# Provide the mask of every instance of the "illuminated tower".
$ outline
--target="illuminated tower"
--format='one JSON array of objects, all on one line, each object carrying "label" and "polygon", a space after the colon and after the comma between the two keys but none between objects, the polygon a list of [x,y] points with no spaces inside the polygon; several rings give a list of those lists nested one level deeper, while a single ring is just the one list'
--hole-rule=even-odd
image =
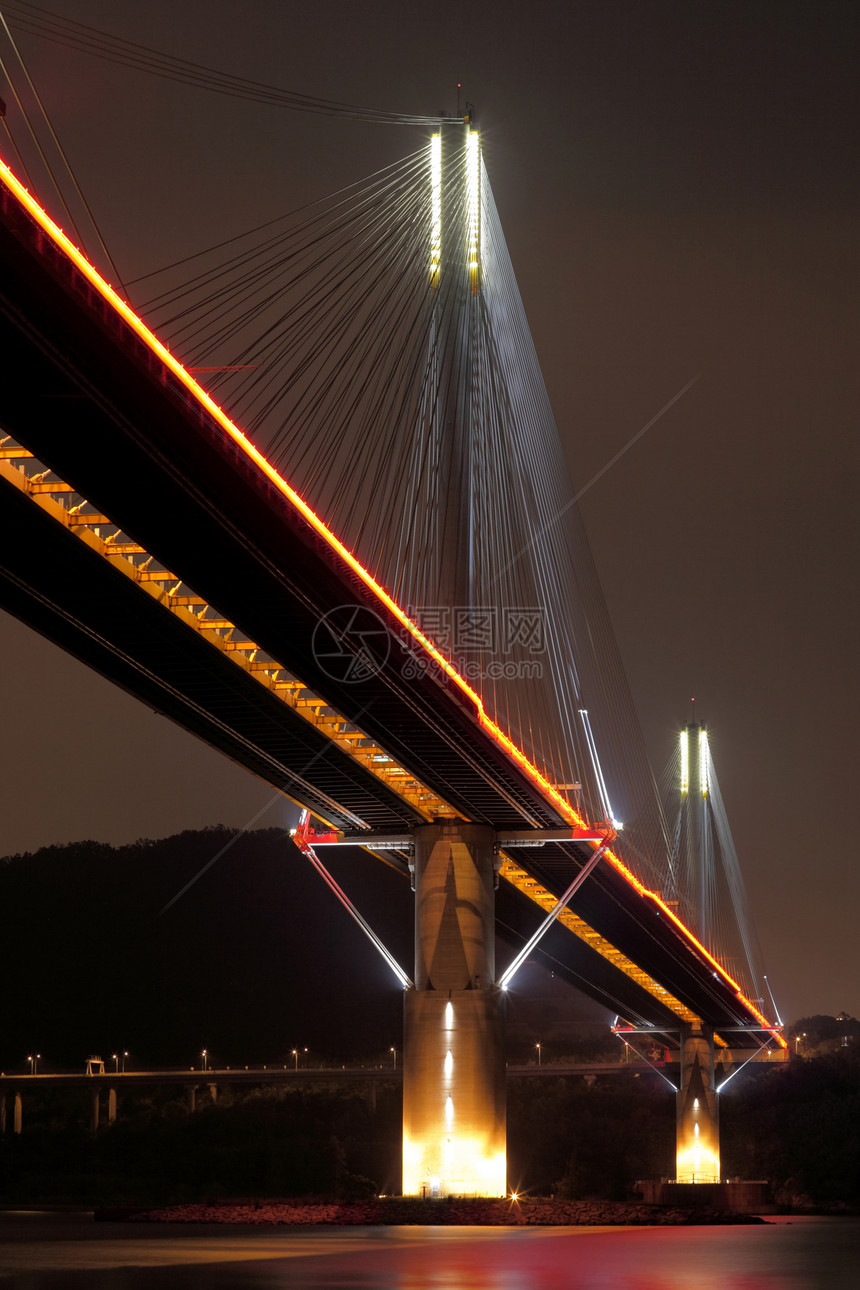
[{"label": "illuminated tower", "polygon": [[714,916],[713,847],[709,793],[710,757],[707,727],[699,723],[690,723],[681,730],[679,738],[680,770],[680,807],[676,829],[675,860],[683,874],[683,883],[695,910],[698,935],[708,944],[712,938]]},{"label": "illuminated tower", "polygon": [[[405,993],[403,1116],[403,1191],[406,1196],[503,1195],[506,1189],[505,1077],[502,991],[495,984],[494,942],[496,866],[495,834],[490,827],[451,819],[418,828],[415,833],[415,987]],[[431,392],[430,439],[440,489],[440,527],[435,539],[439,594],[453,611],[473,604],[473,555],[470,358],[480,286],[481,168],[479,135],[467,120],[443,124],[431,144],[430,341],[427,385]]]},{"label": "illuminated tower", "polygon": [[436,502],[437,529],[431,556],[436,569],[435,592],[438,604],[465,611],[473,606],[475,540],[473,506],[474,451],[472,430],[475,332],[479,305],[481,230],[481,167],[480,136],[468,116],[464,121],[444,122],[431,141],[431,227],[428,301],[430,316],[426,384],[429,400],[427,444],[438,491]]},{"label": "illuminated tower", "polygon": [[[691,896],[697,916],[699,936],[707,943],[712,939],[714,902],[713,857],[710,802],[710,756],[707,727],[698,723],[690,723],[679,733],[680,807],[676,823],[675,861],[683,871],[685,885]],[[720,1178],[719,1126],[718,1103],[715,1088],[714,1033],[698,1024],[688,1024],[681,1030],[680,1085],[677,1097],[676,1143],[676,1178],[678,1182],[718,1182]]]}]

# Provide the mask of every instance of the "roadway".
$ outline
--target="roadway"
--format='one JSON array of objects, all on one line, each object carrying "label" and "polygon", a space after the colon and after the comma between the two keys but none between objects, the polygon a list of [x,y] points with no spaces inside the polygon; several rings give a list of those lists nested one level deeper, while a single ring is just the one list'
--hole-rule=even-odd
[{"label": "roadway", "polygon": [[[15,1090],[76,1087],[120,1089],[156,1085],[174,1085],[184,1087],[239,1085],[290,1087],[299,1084],[365,1084],[369,1081],[397,1084],[402,1082],[402,1068],[377,1066],[355,1067],[322,1067],[298,1068],[268,1064],[256,1067],[168,1068],[129,1072],[115,1071],[92,1075],[76,1071],[12,1074],[0,1071],[0,1093]],[[647,1062],[617,1062],[555,1063],[507,1065],[507,1078],[537,1078],[579,1075],[607,1075],[628,1071],[641,1074],[654,1069]]]}]

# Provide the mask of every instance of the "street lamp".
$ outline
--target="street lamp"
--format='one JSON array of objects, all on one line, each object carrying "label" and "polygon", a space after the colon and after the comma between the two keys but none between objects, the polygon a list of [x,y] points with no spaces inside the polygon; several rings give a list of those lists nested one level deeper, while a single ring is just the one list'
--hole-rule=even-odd
[{"label": "street lamp", "polygon": [[208,1050],[204,1049],[201,1054],[203,1062],[203,1069],[205,1072],[208,1068]]},{"label": "street lamp", "polygon": [[31,1075],[37,1075],[38,1064],[41,1054],[37,1053],[36,1054],[28,1056],[27,1060],[30,1064],[30,1071]]},{"label": "street lamp", "polygon": [[129,1054],[127,1050],[122,1051],[121,1066],[121,1073],[125,1074],[125,1060]]},{"label": "street lamp", "polygon": [[115,1064],[115,1074],[119,1069],[119,1057],[117,1053],[112,1054],[112,1058]]},{"label": "street lamp", "polygon": [[293,1048],[292,1053],[294,1057],[295,1063],[295,1070],[297,1073],[298,1067],[298,1050]]},{"label": "street lamp", "polygon": [[539,1068],[541,1065],[541,1043],[537,1041],[536,1045],[538,1062]]},{"label": "street lamp", "polygon": [[393,1067],[396,1071],[397,1067],[397,1052],[396,1047],[391,1047],[390,1050],[393,1055]]}]

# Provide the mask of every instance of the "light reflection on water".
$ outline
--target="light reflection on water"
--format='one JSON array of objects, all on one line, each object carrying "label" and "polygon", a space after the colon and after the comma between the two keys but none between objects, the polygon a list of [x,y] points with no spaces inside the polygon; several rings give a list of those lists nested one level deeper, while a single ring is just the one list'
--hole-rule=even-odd
[{"label": "light reflection on water", "polygon": [[281,1290],[482,1290],[781,1290],[855,1290],[860,1284],[860,1219],[777,1219],[765,1226],[674,1228],[266,1228],[169,1225],[94,1224],[89,1214],[0,1213],[0,1287],[4,1290]]}]

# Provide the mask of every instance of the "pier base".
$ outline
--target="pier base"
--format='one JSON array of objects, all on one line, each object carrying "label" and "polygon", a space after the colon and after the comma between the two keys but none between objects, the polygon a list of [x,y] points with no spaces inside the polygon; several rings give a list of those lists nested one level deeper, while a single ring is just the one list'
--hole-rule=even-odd
[{"label": "pier base", "polygon": [[736,1213],[759,1214],[775,1213],[776,1209],[770,1184],[764,1181],[743,1181],[708,1183],[688,1183],[659,1180],[646,1180],[637,1183],[635,1188],[645,1204],[670,1207],[700,1207]]}]

